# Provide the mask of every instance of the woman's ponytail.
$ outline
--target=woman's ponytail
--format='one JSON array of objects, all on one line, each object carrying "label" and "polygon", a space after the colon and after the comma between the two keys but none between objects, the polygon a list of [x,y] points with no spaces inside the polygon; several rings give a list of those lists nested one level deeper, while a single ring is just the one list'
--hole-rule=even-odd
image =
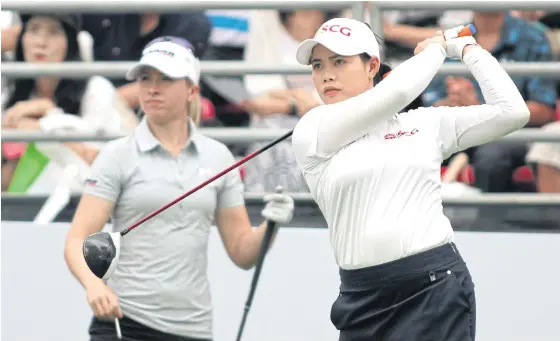
[{"label": "woman's ponytail", "polygon": [[377,84],[383,80],[392,70],[392,69],[389,65],[382,63],[380,65],[379,72],[375,75],[374,80],[374,84]]},{"label": "woman's ponytail", "polygon": [[196,126],[198,126],[200,122],[202,113],[202,109],[201,98],[199,93],[197,93],[192,100],[188,102],[187,107],[188,117],[193,121]]}]

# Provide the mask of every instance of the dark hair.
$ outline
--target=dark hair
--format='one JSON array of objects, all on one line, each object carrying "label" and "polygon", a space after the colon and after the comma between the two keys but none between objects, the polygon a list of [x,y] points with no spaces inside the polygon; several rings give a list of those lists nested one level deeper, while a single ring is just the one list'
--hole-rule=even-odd
[{"label": "dark hair", "polygon": [[[54,93],[54,101],[56,105],[62,109],[65,113],[77,115],[79,114],[81,103],[87,84],[88,80],[76,79],[61,79]],[[28,100],[35,87],[35,79],[18,78],[13,81],[13,91],[7,103],[7,108],[9,108],[18,102]],[[77,36],[79,31],[64,21],[61,21],[67,40],[67,52],[65,57],[65,61],[81,61]],[[19,34],[17,44],[15,51],[15,61],[25,61],[23,52],[22,37],[25,32],[25,22],[23,22],[21,31]]]},{"label": "dark hair", "polygon": [[[381,62],[379,71],[375,76],[373,80],[374,84],[376,84],[382,81],[384,77],[388,75],[392,70],[392,69],[389,64],[382,63]],[[363,62],[366,63],[371,59],[370,55],[366,53],[363,53],[359,55]],[[385,40],[380,37],[374,32],[374,34],[378,43],[381,48],[384,48],[384,41]],[[372,30],[370,25],[366,22],[363,23],[371,30]]]},{"label": "dark hair", "polygon": [[[382,63],[380,65],[379,71],[375,76],[373,80],[375,85],[376,84],[382,81],[382,80],[386,75],[392,71],[392,69],[388,64]],[[363,53],[359,55],[360,59],[365,63],[369,62],[371,58],[370,54],[364,53]]]}]

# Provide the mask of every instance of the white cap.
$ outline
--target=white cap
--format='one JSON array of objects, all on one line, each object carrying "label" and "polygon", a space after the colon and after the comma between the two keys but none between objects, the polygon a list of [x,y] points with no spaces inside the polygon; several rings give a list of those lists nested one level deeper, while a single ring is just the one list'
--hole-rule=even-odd
[{"label": "white cap", "polygon": [[371,57],[375,56],[380,58],[379,47],[376,37],[372,30],[364,23],[353,19],[343,18],[335,18],[328,21],[321,26],[315,35],[313,39],[308,39],[302,42],[299,46],[296,54],[296,58],[299,63],[305,65],[309,65],[310,60],[313,48],[318,44],[320,44],[337,54],[343,56],[352,56],[366,53]]},{"label": "white cap", "polygon": [[127,72],[126,77],[129,80],[134,80],[142,68],[147,66],[155,68],[170,78],[176,79],[189,78],[193,83],[198,84],[200,76],[200,63],[191,50],[185,47],[171,41],[162,41],[150,45],[144,49],[141,59]]}]

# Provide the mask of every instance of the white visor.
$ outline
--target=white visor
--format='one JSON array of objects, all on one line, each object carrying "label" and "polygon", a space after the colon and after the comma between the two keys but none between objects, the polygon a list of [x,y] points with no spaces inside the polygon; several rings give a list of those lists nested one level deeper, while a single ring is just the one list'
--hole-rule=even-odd
[{"label": "white visor", "polygon": [[296,53],[297,62],[303,65],[309,65],[312,52],[314,47],[320,44],[337,54],[343,56],[352,56],[366,53],[371,57],[376,56],[380,59],[379,46],[374,33],[367,25],[357,20],[344,18],[336,18],[328,21],[321,26],[313,38],[303,41],[299,46]]},{"label": "white visor", "polygon": [[170,41],[163,41],[151,45],[144,50],[141,59],[127,72],[126,76],[127,80],[134,80],[145,67],[151,67],[161,72],[172,79],[180,79],[187,78],[195,84],[199,84],[200,72],[200,62],[194,55],[191,50]]}]

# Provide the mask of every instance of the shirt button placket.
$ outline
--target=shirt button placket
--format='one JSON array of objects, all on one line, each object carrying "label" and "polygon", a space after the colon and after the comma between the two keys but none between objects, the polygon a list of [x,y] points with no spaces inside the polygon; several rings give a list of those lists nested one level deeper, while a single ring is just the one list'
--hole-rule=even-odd
[{"label": "shirt button placket", "polygon": [[[182,193],[186,192],[186,187],[184,183],[185,179],[183,177],[184,169],[184,161],[183,163],[184,156],[181,152],[176,160],[176,174],[177,184]],[[180,212],[178,213],[181,215],[183,214],[183,210],[185,206],[182,200],[179,203]]]}]

